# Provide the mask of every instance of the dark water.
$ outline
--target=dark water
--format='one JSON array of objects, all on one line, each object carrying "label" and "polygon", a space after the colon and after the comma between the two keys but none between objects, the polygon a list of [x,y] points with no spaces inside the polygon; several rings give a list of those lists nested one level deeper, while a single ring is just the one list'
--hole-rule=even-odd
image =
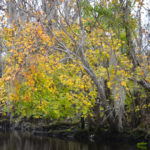
[{"label": "dark water", "polygon": [[53,138],[35,137],[35,136],[26,135],[16,132],[11,133],[5,132],[0,132],[0,150],[136,150],[136,146],[135,145],[131,145],[116,143],[117,144],[109,143],[83,143],[71,141],[67,141]]}]

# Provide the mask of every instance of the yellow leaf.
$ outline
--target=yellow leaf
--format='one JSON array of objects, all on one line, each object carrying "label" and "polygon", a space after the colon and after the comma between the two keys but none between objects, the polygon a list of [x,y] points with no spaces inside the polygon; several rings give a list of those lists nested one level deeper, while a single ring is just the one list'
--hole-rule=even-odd
[{"label": "yellow leaf", "polygon": [[126,87],[126,83],[127,82],[123,81],[121,83],[122,86]]},{"label": "yellow leaf", "polygon": [[4,112],[3,115],[4,116],[8,115]]},{"label": "yellow leaf", "polygon": [[112,87],[111,86],[111,83],[109,82],[107,82],[108,88]]}]

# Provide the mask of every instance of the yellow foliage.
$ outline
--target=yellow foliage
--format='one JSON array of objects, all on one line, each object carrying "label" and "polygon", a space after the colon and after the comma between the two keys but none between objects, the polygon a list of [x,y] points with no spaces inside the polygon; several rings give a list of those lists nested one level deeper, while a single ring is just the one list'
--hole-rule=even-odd
[{"label": "yellow foliage", "polygon": [[126,83],[127,82],[123,81],[121,83],[122,86],[126,87]]}]

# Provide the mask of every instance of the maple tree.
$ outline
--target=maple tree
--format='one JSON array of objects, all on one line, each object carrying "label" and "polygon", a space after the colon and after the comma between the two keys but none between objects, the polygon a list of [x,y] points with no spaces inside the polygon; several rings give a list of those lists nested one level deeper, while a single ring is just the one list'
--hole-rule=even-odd
[{"label": "maple tree", "polygon": [[[3,23],[3,27],[1,33],[3,49],[8,49],[4,57],[5,61],[5,67],[3,76],[0,80],[1,90],[1,104],[3,108],[3,114],[10,112],[14,115],[23,117],[48,118],[62,119],[73,118],[77,116],[81,116],[89,119],[94,124],[95,122],[98,128],[107,122],[112,130],[122,130],[123,126],[129,123],[136,124],[136,120],[144,117],[143,113],[149,109],[150,76],[149,51],[145,52],[142,46],[141,34],[136,34],[135,31],[142,27],[138,23],[137,19],[131,13],[131,9],[137,5],[142,6],[139,2],[134,3],[131,1],[98,1],[93,4],[89,1],[75,0],[53,1],[42,1],[42,5],[35,7],[36,2],[32,1],[24,3],[12,0],[8,2],[8,12],[4,11],[4,15],[7,15],[7,19]],[[136,39],[140,44],[134,44]]]}]

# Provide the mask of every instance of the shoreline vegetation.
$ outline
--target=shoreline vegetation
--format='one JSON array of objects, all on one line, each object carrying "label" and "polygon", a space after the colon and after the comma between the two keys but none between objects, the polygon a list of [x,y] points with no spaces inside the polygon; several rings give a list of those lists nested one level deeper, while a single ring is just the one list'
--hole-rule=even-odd
[{"label": "shoreline vegetation", "polygon": [[0,130],[3,131],[20,131],[21,133],[35,135],[35,136],[52,137],[68,140],[74,140],[82,142],[101,142],[105,141],[110,142],[131,143],[131,144],[136,143],[134,144],[140,145],[142,142],[148,148],[150,148],[150,137],[149,130],[142,128],[136,128],[134,129],[130,128],[126,128],[124,131],[118,132],[111,131],[107,128],[102,128],[97,131],[96,130],[90,131],[86,125],[84,129],[83,130],[81,121],[71,122],[73,121],[56,121],[58,120],[53,121],[42,119],[22,119],[19,121],[14,120],[13,122],[9,117],[1,117],[0,122]]}]

